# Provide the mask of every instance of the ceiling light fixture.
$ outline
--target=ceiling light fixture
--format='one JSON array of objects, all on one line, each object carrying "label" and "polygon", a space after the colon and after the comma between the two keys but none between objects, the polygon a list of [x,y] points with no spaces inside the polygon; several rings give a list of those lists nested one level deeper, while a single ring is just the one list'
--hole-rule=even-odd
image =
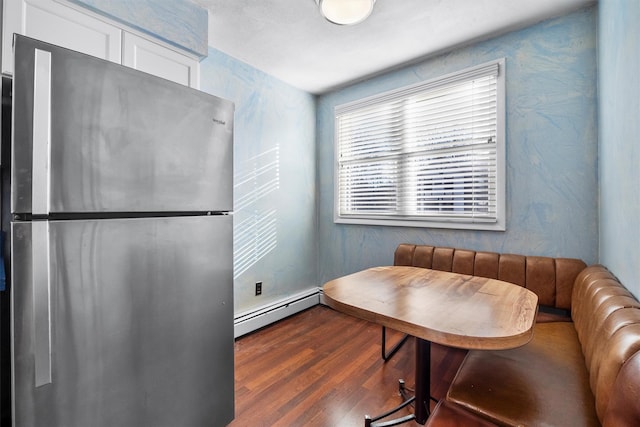
[{"label": "ceiling light fixture", "polygon": [[319,8],[322,15],[329,21],[335,24],[342,25],[352,25],[357,24],[363,21],[371,14],[376,0],[315,0]]}]

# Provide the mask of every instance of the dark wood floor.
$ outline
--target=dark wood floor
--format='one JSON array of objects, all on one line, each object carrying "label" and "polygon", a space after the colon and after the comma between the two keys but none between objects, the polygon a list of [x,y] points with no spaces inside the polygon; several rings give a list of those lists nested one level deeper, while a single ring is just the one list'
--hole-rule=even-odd
[{"label": "dark wood floor", "polygon": [[[407,387],[413,387],[414,367],[414,340],[410,339],[390,361],[384,363],[380,355],[380,326],[345,315],[324,306],[317,306],[261,330],[240,338],[235,342],[236,417],[229,427],[262,426],[296,426],[339,427],[364,426],[364,414],[375,416],[399,404],[398,379],[405,378]],[[449,349],[433,344],[432,349],[432,395],[437,398],[443,397],[465,353],[460,350]],[[389,344],[401,336],[397,333],[387,331],[392,334],[388,339]],[[407,408],[401,415],[410,413]],[[409,427],[418,425],[409,422]]]}]

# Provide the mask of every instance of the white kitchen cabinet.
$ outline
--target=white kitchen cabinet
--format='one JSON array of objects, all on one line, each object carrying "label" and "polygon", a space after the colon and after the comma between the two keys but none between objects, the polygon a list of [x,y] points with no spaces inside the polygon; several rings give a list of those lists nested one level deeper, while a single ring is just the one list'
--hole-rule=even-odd
[{"label": "white kitchen cabinet", "polygon": [[167,79],[188,86],[195,88],[199,88],[199,61],[181,54],[149,40],[134,34],[125,32],[123,35],[123,65]]},{"label": "white kitchen cabinet", "polygon": [[4,0],[3,22],[2,73],[13,74],[12,42],[14,33],[21,34],[118,63],[121,63],[121,29],[74,9],[50,0]]},{"label": "white kitchen cabinet", "polygon": [[2,73],[13,74],[12,42],[14,32],[64,47],[118,63],[195,88],[199,88],[199,63],[196,59],[136,34],[107,19],[77,7],[50,0],[4,0],[2,35]]}]

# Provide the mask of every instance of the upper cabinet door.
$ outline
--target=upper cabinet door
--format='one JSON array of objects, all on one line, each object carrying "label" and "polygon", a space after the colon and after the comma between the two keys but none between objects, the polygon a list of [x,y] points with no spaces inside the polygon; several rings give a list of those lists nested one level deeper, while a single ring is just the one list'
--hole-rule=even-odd
[{"label": "upper cabinet door", "polygon": [[194,88],[199,89],[199,62],[196,60],[172,50],[168,48],[133,34],[124,32],[123,38],[123,65],[172,81]]},{"label": "upper cabinet door", "polygon": [[4,0],[2,62],[2,73],[13,74],[13,59],[12,52],[13,34],[17,33],[114,62],[121,63],[122,31],[118,28],[93,17],[82,13],[75,9],[49,0]]}]

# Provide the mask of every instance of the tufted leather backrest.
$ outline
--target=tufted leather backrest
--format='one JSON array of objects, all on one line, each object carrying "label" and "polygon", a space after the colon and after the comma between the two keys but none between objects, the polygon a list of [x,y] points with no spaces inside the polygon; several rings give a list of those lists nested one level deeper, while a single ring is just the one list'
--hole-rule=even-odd
[{"label": "tufted leather backrest", "polygon": [[604,418],[603,425],[605,427],[636,426],[640,425],[640,352],[639,351],[624,363],[617,377],[613,386],[610,398],[610,403],[608,407]]},{"label": "tufted leather backrest", "polygon": [[568,310],[570,310],[573,285],[575,279],[579,272],[586,268],[586,264],[582,261],[577,259],[540,257],[477,251],[462,249],[409,244],[399,244],[394,255],[394,265],[412,266],[459,273],[502,280],[525,287],[537,294],[541,305]]},{"label": "tufted leather backrest", "polygon": [[[628,387],[637,394],[640,389],[640,364],[633,362],[623,369],[630,359],[637,358],[640,353],[640,303],[604,266],[597,265],[586,268],[576,278],[572,295],[572,319],[581,344],[586,366],[589,373],[590,386],[596,401],[596,410],[600,421],[608,425],[617,425],[605,420],[622,419],[640,419],[640,406],[636,403],[625,407],[618,401],[625,392],[618,387]],[[635,377],[635,385],[631,379]]]}]

